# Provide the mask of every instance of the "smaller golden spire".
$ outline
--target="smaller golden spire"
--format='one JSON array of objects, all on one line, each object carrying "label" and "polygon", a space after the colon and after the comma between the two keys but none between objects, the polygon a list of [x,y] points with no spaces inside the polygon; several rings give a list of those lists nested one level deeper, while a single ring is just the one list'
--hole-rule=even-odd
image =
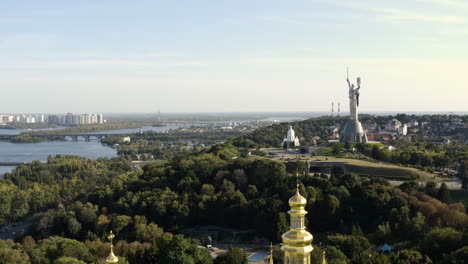
[{"label": "smaller golden spire", "polygon": [[270,257],[269,264],[274,264],[273,259],[273,252],[272,243],[270,243]]},{"label": "smaller golden spire", "polygon": [[327,264],[326,257],[326,252],[327,251],[323,250],[322,259],[322,264]]},{"label": "smaller golden spire", "polygon": [[289,202],[290,206],[305,206],[307,202],[307,200],[300,194],[299,189],[300,186],[299,181],[299,171],[297,166],[296,173],[296,193],[294,196],[290,198]]},{"label": "smaller golden spire", "polygon": [[113,240],[115,236],[111,230],[109,235],[108,238],[109,239],[111,243],[110,244],[110,253],[108,257],[106,259],[106,263],[112,264],[110,263],[118,263],[119,261],[118,257],[114,255],[113,250]]},{"label": "smaller golden spire", "polygon": [[296,175],[296,188],[298,194],[299,192],[299,159],[297,159]]}]

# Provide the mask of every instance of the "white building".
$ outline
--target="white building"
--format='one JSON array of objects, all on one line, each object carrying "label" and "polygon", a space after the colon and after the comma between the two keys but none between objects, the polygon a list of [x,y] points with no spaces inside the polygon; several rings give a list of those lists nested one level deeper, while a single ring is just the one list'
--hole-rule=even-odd
[{"label": "white building", "polygon": [[400,126],[398,130],[398,133],[401,135],[406,136],[407,134],[408,128],[406,124],[405,124],[401,126]]},{"label": "white building", "polygon": [[410,127],[415,127],[419,126],[419,122],[416,120],[411,120],[410,124],[412,126]]},{"label": "white building", "polygon": [[13,122],[15,117],[11,115],[0,115],[0,124],[7,124],[5,123]]},{"label": "white building", "polygon": [[363,128],[364,128],[366,132],[375,132],[377,129],[378,125],[375,123],[365,123],[363,124]]},{"label": "white building", "polygon": [[104,122],[103,115],[101,114],[97,114],[97,123],[99,124],[103,124]]},{"label": "white building", "polygon": [[295,132],[292,127],[291,125],[290,128],[287,133],[287,137],[283,139],[283,144],[286,143],[287,145],[287,149],[289,150],[291,146],[295,148],[299,147],[300,145],[299,139],[296,135],[295,137]]},{"label": "white building", "polygon": [[390,120],[385,126],[385,129],[389,131],[398,131],[398,130],[402,125],[402,123],[398,120],[394,118],[395,119]]}]

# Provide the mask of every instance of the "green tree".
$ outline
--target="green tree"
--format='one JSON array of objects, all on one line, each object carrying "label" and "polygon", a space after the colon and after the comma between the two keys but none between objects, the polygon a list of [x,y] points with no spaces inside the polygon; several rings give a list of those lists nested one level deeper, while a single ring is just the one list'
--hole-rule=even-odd
[{"label": "green tree", "polygon": [[468,246],[465,246],[457,250],[451,254],[450,255],[446,255],[441,263],[444,264],[468,264]]},{"label": "green tree", "polygon": [[361,186],[361,181],[359,176],[355,174],[348,173],[344,175],[344,176],[341,180],[341,184],[345,186],[348,190],[351,190],[357,187]]},{"label": "green tree", "polygon": [[209,253],[206,249],[199,248],[193,241],[184,238],[180,235],[173,235],[167,234],[160,237],[154,242],[150,248],[146,249],[143,255],[142,263],[160,263],[183,264],[211,264],[213,261]]},{"label": "green tree", "polygon": [[19,248],[18,244],[17,244],[10,240],[4,241],[6,240],[0,240],[0,263],[8,264],[12,263],[19,264],[29,264],[30,260],[28,254]]},{"label": "green tree", "polygon": [[462,189],[464,190],[468,190],[468,161],[465,160],[460,167],[460,171],[459,173],[462,180]]},{"label": "green tree", "polygon": [[446,184],[444,183],[442,183],[438,191],[437,195],[437,199],[445,203],[450,203],[451,200],[450,193]]},{"label": "green tree", "polygon": [[53,263],[56,264],[86,264],[86,263],[82,261],[75,258],[67,257],[62,257],[58,259]]},{"label": "green tree", "polygon": [[289,221],[288,221],[286,213],[282,212],[281,211],[278,215],[278,218],[276,232],[276,239],[277,241],[281,241],[281,236],[288,230],[289,226]]},{"label": "green tree", "polygon": [[342,251],[337,248],[333,246],[327,246],[325,250],[326,252],[326,257],[327,263],[332,264],[348,264],[351,262],[350,261]]},{"label": "green tree", "polygon": [[279,248],[275,247],[273,250],[273,259],[275,264],[284,264],[284,252]]},{"label": "green tree", "polygon": [[219,255],[216,259],[215,258],[214,264],[247,264],[248,260],[246,254],[241,250],[237,248],[229,248],[227,252]]},{"label": "green tree", "polygon": [[336,235],[328,236],[329,244],[338,248],[348,257],[350,258],[352,262],[359,263],[364,259],[368,259],[368,255],[367,252],[370,252],[371,245],[367,238],[360,236]]},{"label": "green tree", "polygon": [[331,171],[331,175],[335,176],[338,179],[340,179],[345,175],[346,171],[343,165],[339,164],[341,165],[335,165],[333,166]]},{"label": "green tree", "polygon": [[118,233],[128,225],[130,224],[132,220],[130,216],[123,215],[119,215],[114,218],[112,222],[112,230],[116,233]]},{"label": "green tree", "polygon": [[349,142],[348,141],[344,144],[344,148],[349,151],[351,148],[351,146]]},{"label": "green tree", "polygon": [[75,219],[77,218],[72,217],[68,219],[67,224],[67,231],[70,235],[75,236],[81,231],[81,224]]},{"label": "green tree", "polygon": [[37,247],[40,251],[44,253],[45,258],[54,261],[61,257],[69,257],[84,261],[85,262],[89,262],[93,261],[93,257],[88,247],[87,247],[82,243],[78,241],[71,239],[59,237],[51,237],[40,241]]},{"label": "green tree", "polygon": [[433,260],[437,260],[441,258],[445,254],[451,253],[453,251],[463,246],[462,236],[462,232],[448,227],[443,228],[436,228],[432,230],[427,234],[422,242],[421,247],[421,251],[429,256]]},{"label": "green tree", "polygon": [[424,192],[428,195],[432,197],[436,197],[438,192],[437,189],[437,184],[433,181],[429,181],[428,183],[427,181]]},{"label": "green tree", "polygon": [[332,154],[335,155],[335,156],[340,154],[341,148],[339,144],[335,144],[332,149]]},{"label": "green tree", "polygon": [[430,258],[421,254],[419,251],[407,250],[401,250],[396,253],[396,255],[393,260],[395,264],[432,264],[432,262]]}]

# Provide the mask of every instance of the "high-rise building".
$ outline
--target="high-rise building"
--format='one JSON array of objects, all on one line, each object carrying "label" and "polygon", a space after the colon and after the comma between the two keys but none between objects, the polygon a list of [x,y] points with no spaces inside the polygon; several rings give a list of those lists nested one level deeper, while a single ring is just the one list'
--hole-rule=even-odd
[{"label": "high-rise building", "polygon": [[103,115],[101,114],[97,114],[97,123],[99,124],[103,124],[104,122]]},{"label": "high-rise building", "polygon": [[59,116],[55,115],[48,115],[47,119],[47,123],[52,124],[58,124],[56,125],[60,124]]},{"label": "high-rise building", "polygon": [[0,115],[0,124],[3,124],[1,123],[5,124],[10,122],[14,122],[15,118],[13,115]]}]

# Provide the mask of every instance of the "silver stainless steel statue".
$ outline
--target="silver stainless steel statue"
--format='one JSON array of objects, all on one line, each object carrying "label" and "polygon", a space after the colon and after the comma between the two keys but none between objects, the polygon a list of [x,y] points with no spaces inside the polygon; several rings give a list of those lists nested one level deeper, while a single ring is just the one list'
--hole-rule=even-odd
[{"label": "silver stainless steel statue", "polygon": [[355,88],[354,84],[351,84],[348,76],[347,81],[349,89],[350,109],[350,120],[348,120],[343,131],[340,136],[340,142],[358,143],[363,142],[367,142],[367,136],[365,132],[362,127],[362,125],[359,121],[358,116],[359,98],[360,94],[359,91],[361,87],[361,80],[358,76],[357,81],[357,87]]},{"label": "silver stainless steel statue", "polygon": [[358,76],[357,81],[357,88],[353,88],[355,87],[353,83],[352,85],[347,77],[347,81],[349,89],[350,109],[350,119],[353,120],[358,120],[358,113],[359,99],[360,79]]}]

